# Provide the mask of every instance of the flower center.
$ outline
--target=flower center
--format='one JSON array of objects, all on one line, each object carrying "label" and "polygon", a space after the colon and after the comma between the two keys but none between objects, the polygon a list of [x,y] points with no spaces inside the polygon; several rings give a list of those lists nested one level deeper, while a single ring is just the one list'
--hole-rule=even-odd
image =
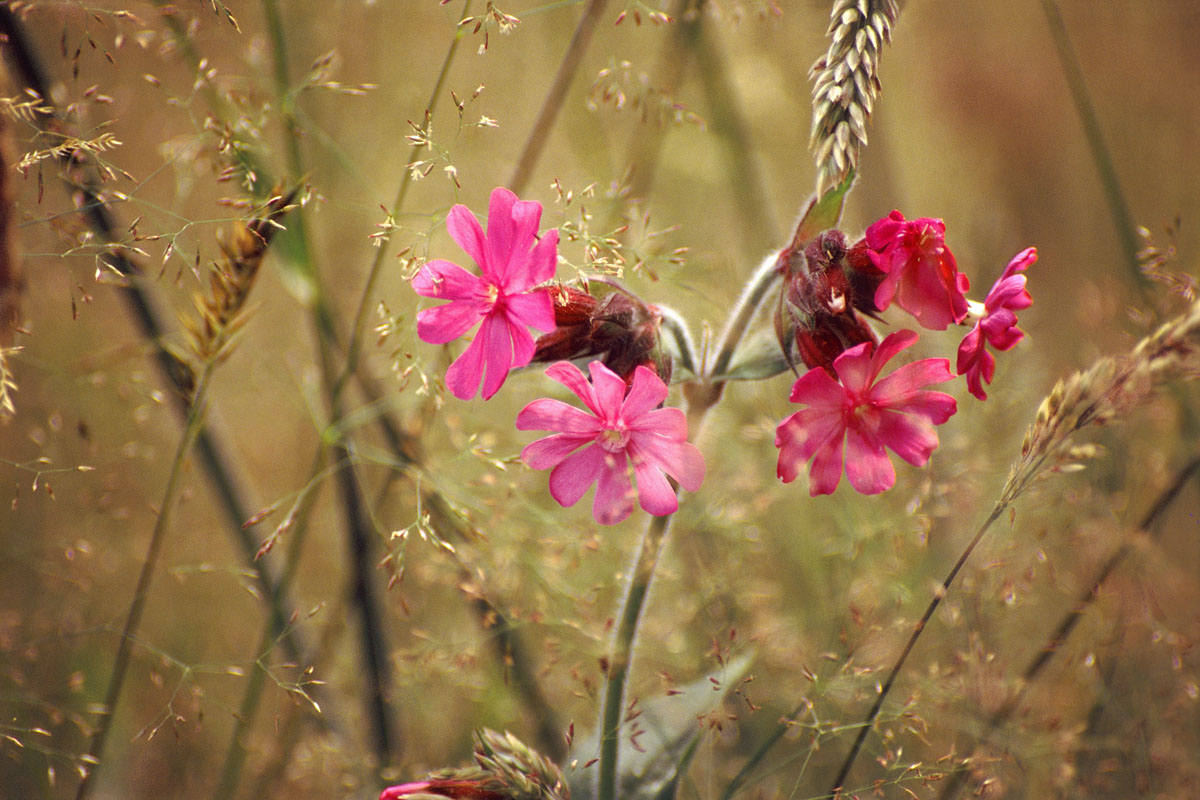
[{"label": "flower center", "polygon": [[624,423],[618,422],[612,427],[606,429],[600,433],[596,440],[599,445],[607,452],[614,453],[622,452],[626,449],[630,436],[629,432],[625,427]]}]

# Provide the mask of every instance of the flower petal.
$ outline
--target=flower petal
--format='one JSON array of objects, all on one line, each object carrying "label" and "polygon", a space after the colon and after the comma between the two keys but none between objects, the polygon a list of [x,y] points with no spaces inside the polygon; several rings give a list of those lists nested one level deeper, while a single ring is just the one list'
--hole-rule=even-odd
[{"label": "flower petal", "polygon": [[534,292],[510,295],[505,299],[505,308],[507,316],[512,324],[532,327],[540,331],[547,332],[553,331],[556,326],[553,302],[549,290],[539,290]]},{"label": "flower petal", "polygon": [[545,374],[552,379],[565,386],[578,396],[593,413],[599,416],[592,386],[583,374],[574,364],[564,361],[554,363],[548,367]]},{"label": "flower petal", "polygon": [[[499,314],[492,314],[485,317],[473,344],[482,341],[486,349],[484,357],[487,368],[481,396],[486,400],[495,395],[502,386],[513,363],[514,333],[530,338],[528,332],[522,328],[514,331],[503,316]],[[532,341],[530,341],[529,354],[532,355]]]},{"label": "flower petal", "polygon": [[847,431],[846,444],[846,470],[848,479],[857,492],[868,495],[878,494],[892,487],[895,481],[894,469],[881,444],[858,428],[851,428]]},{"label": "flower petal", "polygon": [[[631,427],[637,425],[639,419],[658,406],[667,398],[668,387],[654,371],[639,365],[635,370],[631,386],[621,406],[621,418]],[[686,437],[686,421],[684,433]]]},{"label": "flower petal", "polygon": [[[840,409],[832,410],[825,408],[808,408],[794,413],[781,422],[776,431],[775,446],[781,448],[776,473],[784,483],[789,483],[795,479],[801,467],[820,449],[836,441],[839,447],[845,429],[844,417]],[[838,471],[840,477],[841,464],[839,458]]]},{"label": "flower petal", "polygon": [[634,490],[628,474],[626,455],[624,452],[612,453],[603,450],[604,456],[604,465],[599,474],[593,508],[593,516],[599,524],[612,525],[621,522],[631,514],[634,506]]},{"label": "flower petal", "polygon": [[687,422],[686,417],[680,409],[672,407],[651,410],[631,420],[625,415],[626,426],[630,431],[653,435],[673,441],[684,441],[687,437]]},{"label": "flower petal", "polygon": [[839,435],[829,438],[818,447],[815,452],[809,474],[809,486],[810,496],[833,493],[839,484],[843,465],[843,437],[839,430]]},{"label": "flower petal", "polygon": [[505,278],[508,273],[509,262],[516,244],[513,208],[518,202],[516,195],[504,187],[496,187],[490,196],[486,238],[488,263],[484,272],[501,285],[505,285]]},{"label": "flower petal", "polygon": [[678,498],[663,472],[652,460],[644,458],[631,446],[629,454],[634,466],[639,503],[643,510],[652,515],[659,516],[674,513],[678,508]]},{"label": "flower petal", "polygon": [[433,344],[443,344],[454,340],[466,333],[480,320],[483,315],[475,303],[466,301],[455,301],[443,305],[421,310],[417,315],[417,333],[420,340]]},{"label": "flower petal", "polygon": [[900,457],[913,466],[922,466],[927,463],[932,453],[938,446],[939,440],[934,426],[920,416],[889,411],[881,412],[877,434],[879,442],[891,449]]},{"label": "flower petal", "polygon": [[471,342],[463,353],[448,368],[445,378],[446,385],[454,396],[462,400],[469,400],[476,394],[482,377],[485,355],[485,344],[483,335],[477,335]]},{"label": "flower petal", "polygon": [[581,446],[591,441],[591,437],[581,437],[561,434],[543,438],[531,443],[521,450],[522,461],[532,469],[550,469],[557,466],[573,452]]},{"label": "flower petal", "polygon": [[545,430],[581,436],[596,436],[602,429],[598,420],[592,415],[559,400],[548,398],[541,398],[526,405],[517,415],[515,427],[519,430]]},{"label": "flower petal", "polygon": [[464,205],[459,204],[452,207],[447,217],[447,229],[453,239],[476,263],[484,274],[489,274],[487,248],[487,239],[480,224],[471,211]]},{"label": "flower petal", "polygon": [[629,450],[636,469],[640,463],[652,466],[667,473],[689,491],[697,491],[703,482],[705,471],[705,462],[700,450],[689,442],[672,440],[651,434],[634,432],[631,436]]},{"label": "flower petal", "polygon": [[603,422],[613,422],[619,418],[626,389],[626,385],[623,379],[600,361],[592,361],[589,365],[591,380],[595,395],[597,405],[596,414]]},{"label": "flower petal", "polygon": [[899,367],[890,374],[873,385],[868,395],[874,404],[890,407],[902,405],[905,399],[925,386],[952,380],[955,375],[950,371],[948,358],[930,358],[913,362]]},{"label": "flower petal", "polygon": [[412,280],[412,285],[417,294],[426,297],[451,300],[473,300],[482,294],[482,282],[480,278],[454,263],[441,259],[436,259],[425,263]]},{"label": "flower petal", "polygon": [[565,507],[575,504],[606,469],[605,462],[606,452],[596,444],[567,457],[552,470],[549,479],[549,490],[555,500]]}]

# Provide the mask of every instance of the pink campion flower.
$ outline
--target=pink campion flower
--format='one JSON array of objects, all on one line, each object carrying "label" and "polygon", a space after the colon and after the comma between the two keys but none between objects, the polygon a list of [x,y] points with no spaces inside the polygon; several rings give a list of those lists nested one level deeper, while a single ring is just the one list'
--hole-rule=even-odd
[{"label": "pink campion flower", "polygon": [[573,391],[587,407],[589,413],[557,400],[545,398],[529,403],[517,416],[516,427],[520,430],[545,430],[558,432],[528,445],[520,453],[524,463],[535,469],[552,468],[548,484],[552,497],[564,507],[575,504],[593,483],[597,484],[592,516],[602,525],[616,524],[629,516],[633,508],[634,489],[629,478],[629,461],[633,466],[639,503],[647,513],[662,516],[678,509],[678,499],[666,476],[670,476],[690,492],[699,489],[706,467],[700,451],[687,441],[687,424],[683,412],[676,408],[658,408],[668,394],[667,386],[649,367],[637,366],[627,393],[625,380],[597,360],[589,364],[591,384],[579,369],[567,361],[550,365],[545,374]]},{"label": "pink campion flower", "polygon": [[965,318],[969,308],[964,294],[970,286],[966,276],[958,272],[956,259],[945,243],[945,227],[942,220],[927,218],[906,221],[900,211],[892,211],[889,216],[874,223],[867,229],[865,236],[872,262],[886,274],[876,291],[874,304],[881,310],[886,309],[893,301],[914,316],[923,327],[939,331]]},{"label": "pink campion flower", "polygon": [[781,449],[776,474],[789,484],[810,459],[809,486],[811,496],[833,493],[840,481],[845,451],[845,469],[852,486],[861,494],[876,494],[891,488],[896,476],[885,446],[914,466],[923,466],[939,443],[934,426],[946,422],[956,411],[956,402],[952,396],[920,387],[953,379],[947,359],[926,358],[900,367],[882,380],[875,381],[885,363],[917,340],[915,332],[905,330],[891,333],[873,350],[869,341],[845,350],[832,364],[840,382],[835,381],[824,368],[812,368],[796,381],[789,399],[809,406],[787,417],[778,427],[775,444]]},{"label": "pink campion flower", "polygon": [[542,210],[540,202],[519,201],[514,193],[501,187],[491,193],[486,235],[472,213],[463,205],[455,205],[449,213],[446,226],[451,236],[479,266],[482,274],[477,276],[449,261],[438,259],[426,263],[412,280],[413,289],[422,296],[450,300],[447,304],[420,311],[417,316],[418,337],[427,342],[441,345],[463,335],[482,319],[477,336],[447,371],[445,382],[455,396],[466,401],[475,395],[482,379],[482,397],[487,400],[499,390],[511,368],[527,365],[534,354],[534,340],[527,327],[550,332],[555,326],[553,305],[548,288],[532,288],[551,279],[556,269],[558,232],[550,229],[538,240],[536,235]]},{"label": "pink campion flower", "polygon": [[386,788],[380,793],[379,800],[415,800],[442,797],[452,800],[508,800],[509,795],[489,785],[481,778],[465,779],[446,778],[412,782]]},{"label": "pink campion flower", "polygon": [[980,314],[980,318],[959,346],[956,367],[959,375],[966,375],[969,391],[980,400],[988,399],[983,383],[990,384],[995,372],[995,360],[984,344],[989,344],[997,351],[1008,351],[1023,338],[1024,334],[1017,326],[1018,320],[1015,312],[1031,307],[1033,300],[1026,288],[1026,277],[1022,272],[1037,260],[1037,248],[1030,247],[1017,254],[1009,263],[986,297],[981,309],[978,303],[972,303],[972,312]]}]

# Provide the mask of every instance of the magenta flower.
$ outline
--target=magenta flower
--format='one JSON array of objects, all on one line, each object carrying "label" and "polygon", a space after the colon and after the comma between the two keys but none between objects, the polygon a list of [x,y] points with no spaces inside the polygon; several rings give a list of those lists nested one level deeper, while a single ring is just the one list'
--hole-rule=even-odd
[{"label": "magenta flower", "polygon": [[875,291],[875,306],[881,310],[886,309],[893,301],[914,316],[923,327],[943,331],[949,324],[961,322],[969,311],[965,293],[969,286],[968,277],[958,272],[955,257],[945,244],[943,220],[926,218],[906,221],[900,211],[892,211],[889,216],[871,225],[864,234],[871,260],[886,276]]},{"label": "magenta flower", "polygon": [[981,318],[959,346],[956,367],[959,375],[966,375],[969,391],[980,400],[988,399],[983,383],[991,384],[995,369],[995,360],[984,344],[989,344],[998,351],[1008,351],[1023,338],[1024,334],[1017,326],[1018,320],[1015,312],[1031,307],[1032,298],[1026,288],[1026,276],[1022,272],[1037,260],[1037,249],[1030,247],[1018,253],[1009,263],[986,297]]},{"label": "magenta flower", "polygon": [[527,445],[520,454],[526,464],[535,469],[552,468],[548,484],[552,497],[564,507],[575,504],[593,483],[597,484],[592,516],[601,524],[614,525],[631,515],[634,492],[626,462],[632,462],[639,503],[651,515],[667,515],[678,509],[678,498],[667,479],[668,475],[690,492],[700,488],[706,470],[699,450],[687,441],[686,417],[678,408],[657,408],[667,397],[668,387],[649,367],[637,366],[627,394],[625,380],[598,361],[590,362],[591,384],[577,367],[565,361],[550,366],[545,373],[577,394],[591,414],[558,400],[545,398],[529,403],[517,416],[516,427],[520,430],[545,430],[558,432]]},{"label": "magenta flower", "polygon": [[509,190],[496,187],[490,198],[487,235],[471,212],[464,205],[455,205],[449,213],[446,226],[451,236],[480,267],[480,277],[451,262],[439,259],[426,263],[412,280],[413,289],[422,296],[450,300],[447,304],[419,311],[417,318],[419,338],[438,345],[460,337],[482,320],[477,336],[447,371],[446,384],[455,396],[466,401],[474,396],[483,379],[482,397],[487,400],[499,390],[511,368],[529,364],[534,352],[534,340],[527,327],[549,332],[555,328],[553,305],[548,288],[532,288],[551,279],[555,273],[558,233],[552,229],[536,239],[542,208],[539,202],[521,201]]},{"label": "magenta flower", "polygon": [[917,340],[915,332],[905,330],[890,334],[873,350],[869,342],[847,349],[832,363],[840,384],[823,368],[812,368],[796,381],[789,399],[809,406],[787,417],[778,427],[775,444],[781,449],[776,474],[787,484],[796,478],[803,464],[812,459],[808,482],[811,496],[833,493],[840,481],[845,450],[846,472],[852,486],[862,494],[878,494],[894,485],[895,471],[885,451],[885,446],[914,466],[923,466],[939,443],[933,426],[942,424],[956,412],[956,401],[948,394],[919,388],[953,379],[947,359],[924,359],[900,367],[882,380],[874,382],[885,363]]}]

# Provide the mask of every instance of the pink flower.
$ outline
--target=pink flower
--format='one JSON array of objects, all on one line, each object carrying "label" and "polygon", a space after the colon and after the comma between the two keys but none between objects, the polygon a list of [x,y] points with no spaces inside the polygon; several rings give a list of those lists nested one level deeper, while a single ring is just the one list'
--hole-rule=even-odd
[{"label": "pink flower", "polygon": [[867,229],[865,236],[872,262],[887,275],[876,289],[875,304],[880,310],[886,309],[893,301],[914,316],[923,327],[943,331],[948,325],[959,322],[966,316],[968,309],[965,293],[969,286],[969,280],[958,271],[955,258],[944,242],[945,227],[942,220],[926,218],[906,221],[900,211],[892,211],[889,216],[876,222]]},{"label": "pink flower", "polygon": [[959,346],[956,368],[959,375],[966,374],[969,391],[980,400],[988,399],[982,384],[991,384],[995,369],[995,358],[986,350],[985,343],[1000,351],[1009,350],[1023,338],[1024,334],[1017,326],[1018,320],[1015,312],[1028,308],[1033,301],[1026,287],[1026,275],[1020,274],[1037,260],[1037,249],[1030,247],[1018,253],[1009,263],[986,297],[983,307],[983,315]]},{"label": "pink flower", "polygon": [[381,792],[378,800],[400,800],[411,797],[418,798],[427,798],[431,796],[439,796],[457,800],[505,800],[510,796],[481,778],[447,779],[433,779],[388,787]]},{"label": "pink flower", "polygon": [[558,232],[551,229],[538,240],[536,236],[542,209],[541,203],[520,200],[506,188],[496,188],[491,195],[486,236],[472,213],[463,205],[454,205],[447,218],[447,228],[451,236],[479,266],[482,274],[477,277],[456,264],[439,259],[426,263],[412,280],[413,289],[422,296],[451,300],[446,304],[420,311],[417,316],[419,338],[438,345],[460,337],[482,320],[477,336],[447,371],[445,382],[455,396],[466,401],[474,396],[483,378],[482,397],[487,400],[499,390],[511,368],[528,365],[534,353],[534,340],[526,326],[549,332],[555,328],[553,305],[548,289],[529,289],[552,278],[556,267]]},{"label": "pink flower", "polygon": [[599,524],[618,524],[632,513],[634,491],[629,476],[627,460],[632,462],[640,505],[650,515],[666,515],[678,510],[678,497],[667,479],[668,474],[689,491],[696,491],[703,481],[705,466],[699,450],[687,441],[686,416],[678,408],[657,408],[669,393],[666,385],[649,367],[637,366],[627,394],[625,380],[598,361],[590,362],[591,384],[579,369],[568,362],[555,363],[545,373],[574,392],[586,405],[591,414],[555,399],[539,399],[526,406],[516,418],[518,430],[545,430],[558,432],[527,445],[520,454],[525,463],[535,469],[553,468],[548,482],[551,494],[563,507],[575,504],[594,482],[597,486],[592,513]]},{"label": "pink flower", "polygon": [[924,359],[900,367],[882,380],[874,382],[885,363],[919,338],[908,330],[891,333],[873,350],[869,342],[845,350],[832,364],[841,382],[836,382],[825,369],[812,368],[796,381],[789,399],[808,406],[785,419],[778,427],[775,443],[781,450],[776,474],[787,484],[794,480],[805,462],[812,460],[809,476],[811,496],[833,493],[839,483],[846,449],[846,472],[853,487],[862,494],[876,494],[891,488],[896,477],[885,446],[912,465],[923,466],[939,443],[933,426],[942,424],[957,411],[954,398],[941,392],[920,390],[922,386],[952,380],[948,359]]}]

